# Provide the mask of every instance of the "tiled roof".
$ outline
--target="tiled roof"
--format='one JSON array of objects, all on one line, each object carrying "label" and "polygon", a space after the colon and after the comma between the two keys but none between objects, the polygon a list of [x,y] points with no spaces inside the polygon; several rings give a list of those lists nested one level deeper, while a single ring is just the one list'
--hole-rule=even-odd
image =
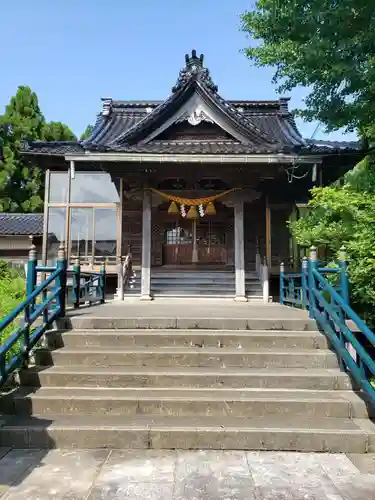
[{"label": "tiled roof", "polygon": [[125,146],[118,146],[118,150],[122,152],[136,153],[173,154],[218,154],[222,155],[229,154],[243,154],[272,153],[279,152],[279,148],[274,145],[262,146],[254,146],[243,144],[237,141],[215,140],[169,140],[161,141],[155,140],[148,143]]},{"label": "tiled roof", "polygon": [[[360,151],[360,143],[329,143],[325,141],[306,141],[299,132],[293,117],[288,108],[288,98],[266,101],[243,101],[225,100],[220,96],[208,70],[203,64],[203,56],[197,57],[195,50],[191,56],[186,55],[186,65],[181,70],[177,81],[170,96],[164,101],[121,101],[103,98],[103,111],[98,117],[90,137],[81,142],[34,142],[27,145],[25,152],[38,155],[53,155],[62,156],[69,153],[82,153],[86,151],[147,153],[162,154],[174,153],[189,154],[243,154],[289,152],[293,151],[306,154],[336,154],[345,151]],[[163,140],[149,136],[171,121],[176,114],[194,95],[202,101],[214,112],[229,129],[237,131],[233,140],[209,140],[205,138],[194,140]]]},{"label": "tiled roof", "polygon": [[43,233],[43,214],[27,214],[5,213],[0,213],[0,235],[26,235],[41,236]]}]

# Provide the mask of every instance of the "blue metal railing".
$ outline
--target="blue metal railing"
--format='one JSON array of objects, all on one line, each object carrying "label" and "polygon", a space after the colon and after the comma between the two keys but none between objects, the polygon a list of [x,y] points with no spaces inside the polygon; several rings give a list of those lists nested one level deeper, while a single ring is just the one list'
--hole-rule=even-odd
[{"label": "blue metal railing", "polygon": [[[56,266],[37,266],[37,260],[35,246],[31,247],[27,267],[26,298],[0,322],[0,334],[4,340],[0,348],[0,387],[4,385],[10,375],[15,369],[28,364],[30,352],[42,337],[45,331],[49,329],[54,321],[65,316],[66,305],[69,300],[69,279],[72,283],[71,290],[72,306],[77,309],[83,302],[91,304],[95,302],[104,303],[105,297],[105,269],[104,264],[99,272],[85,272],[81,273],[79,261],[77,261],[72,271],[67,269],[67,263],[63,246],[59,250]],[[42,284],[37,285],[38,273],[42,273]]]},{"label": "blue metal railing", "polygon": [[[328,338],[338,357],[341,369],[348,372],[361,390],[367,395],[368,402],[375,407],[375,387],[373,383],[375,376],[375,362],[373,358],[373,352],[375,352],[375,335],[349,305],[349,289],[345,249],[341,249],[338,268],[333,268],[320,267],[316,257],[316,249],[312,246],[309,259],[304,259],[301,273],[289,275],[284,273],[282,268],[280,275],[280,303],[308,309],[310,318],[315,319],[318,325]],[[329,282],[332,275],[336,278],[333,283]],[[297,279],[301,280],[299,285],[295,283]]]}]

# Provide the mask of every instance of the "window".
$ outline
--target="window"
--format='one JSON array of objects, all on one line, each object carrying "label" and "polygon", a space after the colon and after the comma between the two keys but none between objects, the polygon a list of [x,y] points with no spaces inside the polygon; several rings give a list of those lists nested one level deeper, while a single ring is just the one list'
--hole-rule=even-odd
[{"label": "window", "polygon": [[68,195],[69,183],[68,172],[50,172],[49,197],[49,202],[54,203],[66,203],[68,200]]},{"label": "window", "polygon": [[47,248],[47,260],[53,263],[57,260],[57,255],[60,243],[65,241],[66,221],[67,208],[63,207],[59,208],[55,207],[50,207],[48,210],[48,225]]},{"label": "window", "polygon": [[172,229],[167,229],[165,235],[165,240],[167,244],[177,244],[181,245],[188,244],[192,244],[193,239],[192,236],[192,231],[186,228],[184,228],[177,226]]},{"label": "window", "polygon": [[112,182],[110,174],[102,172],[89,172],[85,173],[77,172],[71,182],[71,203],[118,203],[120,200],[119,191],[114,182]]},{"label": "window", "polygon": [[94,247],[96,256],[116,256],[117,222],[117,218],[116,209],[108,209],[94,208],[93,216],[94,218]]},{"label": "window", "polygon": [[71,208],[70,235],[70,256],[73,258],[79,256],[84,260],[89,260],[92,258],[93,240],[93,208]]}]

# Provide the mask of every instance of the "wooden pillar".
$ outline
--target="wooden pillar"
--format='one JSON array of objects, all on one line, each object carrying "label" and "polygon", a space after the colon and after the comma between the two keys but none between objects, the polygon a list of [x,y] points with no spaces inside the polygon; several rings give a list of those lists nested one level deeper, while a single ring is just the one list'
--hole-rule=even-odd
[{"label": "wooden pillar", "polygon": [[267,263],[269,267],[270,270],[272,266],[272,260],[271,239],[271,209],[270,209],[268,197],[266,199],[266,253]]},{"label": "wooden pillar", "polygon": [[197,221],[198,220],[194,219],[192,221],[192,235],[193,239],[192,254],[192,264],[197,264],[198,262],[198,258],[197,239]]},{"label": "wooden pillar", "polygon": [[234,210],[234,233],[235,255],[235,300],[238,301],[243,302],[247,301],[245,291],[245,270],[244,247],[244,204],[242,198],[235,201]]},{"label": "wooden pillar", "polygon": [[151,201],[151,191],[145,188],[143,196],[142,232],[142,260],[141,283],[141,300],[152,300],[151,293],[151,210],[152,206]]},{"label": "wooden pillar", "polygon": [[44,214],[43,221],[43,230],[42,253],[42,265],[45,266],[47,265],[48,240],[48,222],[49,214],[50,180],[50,171],[49,168],[46,172],[45,177]]},{"label": "wooden pillar", "polygon": [[116,250],[117,279],[117,291],[116,295],[120,300],[124,300],[124,291],[123,268],[122,258],[123,250],[123,237],[122,233],[123,213],[123,200],[124,196],[123,189],[123,180],[124,179],[120,178],[119,183],[119,196],[120,202],[118,207],[117,205],[117,212],[116,216],[117,222]]},{"label": "wooden pillar", "polygon": [[71,209],[70,205],[71,199],[71,189],[72,177],[74,177],[75,169],[75,162],[72,160],[70,163],[68,171],[68,189],[66,201],[67,205],[66,210],[66,215],[65,238],[65,256],[67,260],[69,268],[71,248]]}]

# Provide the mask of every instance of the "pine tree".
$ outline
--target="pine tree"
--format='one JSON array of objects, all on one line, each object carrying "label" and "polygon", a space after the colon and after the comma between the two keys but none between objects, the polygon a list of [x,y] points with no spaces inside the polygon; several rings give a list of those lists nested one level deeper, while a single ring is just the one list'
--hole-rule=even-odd
[{"label": "pine tree", "polygon": [[92,133],[94,127],[92,125],[88,125],[85,130],[82,134],[80,138],[82,141],[88,138]]},{"label": "pine tree", "polygon": [[43,205],[44,187],[44,171],[29,162],[26,156],[20,155],[20,149],[23,141],[43,140],[48,141],[76,141],[77,139],[69,127],[61,122],[46,122],[39,107],[37,95],[28,86],[20,86],[15,96],[11,98],[10,104],[6,106],[5,114],[0,117],[0,211],[11,212],[32,212],[41,210]]},{"label": "pine tree", "polygon": [[45,120],[40,110],[36,94],[28,86],[20,86],[15,96],[11,98],[10,104],[6,106],[5,114],[0,117],[0,130],[2,146],[2,155],[0,159],[0,211],[17,212],[32,212],[41,208],[43,192],[43,176],[41,170],[31,165],[20,154],[21,141],[41,139]]},{"label": "pine tree", "polygon": [[76,137],[69,127],[63,123],[54,121],[45,124],[43,131],[43,139],[47,141],[77,141]]}]

